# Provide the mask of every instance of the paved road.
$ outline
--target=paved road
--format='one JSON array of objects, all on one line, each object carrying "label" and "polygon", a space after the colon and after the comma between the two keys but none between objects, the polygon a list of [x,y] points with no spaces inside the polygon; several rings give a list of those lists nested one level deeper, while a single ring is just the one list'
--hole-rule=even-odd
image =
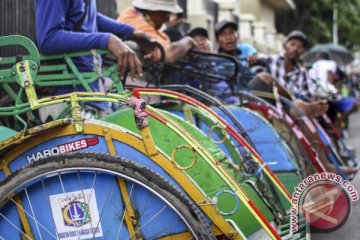
[{"label": "paved road", "polygon": [[[312,234],[312,240],[336,240],[340,239],[347,240],[356,240],[360,239],[360,200],[353,202],[353,208],[352,213],[350,217],[343,227],[336,231],[331,233],[323,234]],[[360,158],[360,111],[351,116],[350,121],[350,134],[347,140],[348,143],[355,148],[357,153],[358,159]],[[352,183],[360,195],[360,173],[353,179]]]}]

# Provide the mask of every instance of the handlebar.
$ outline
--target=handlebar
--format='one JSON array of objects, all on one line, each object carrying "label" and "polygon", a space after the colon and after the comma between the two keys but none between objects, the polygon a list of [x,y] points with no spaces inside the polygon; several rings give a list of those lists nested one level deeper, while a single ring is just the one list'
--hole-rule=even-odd
[{"label": "handlebar", "polygon": [[[205,79],[209,82],[215,82],[224,81],[228,83],[231,87],[237,86],[241,86],[243,79],[247,79],[252,76],[259,72],[258,69],[250,69],[244,65],[242,61],[248,61],[248,58],[237,58],[229,55],[223,54],[204,52],[196,50],[191,50],[186,58],[182,59],[178,63],[171,65],[166,65],[169,74],[175,71],[188,76],[201,79]],[[256,63],[251,65],[250,67],[260,66],[266,69],[263,71],[269,71],[268,63],[266,58],[259,58]]]},{"label": "handlebar", "polygon": [[[250,65],[252,66],[249,67],[258,66],[262,66],[266,68],[269,66],[268,61],[266,58],[257,58],[256,62]],[[249,62],[248,61],[248,59],[246,58],[238,58],[238,60],[243,61]]]},{"label": "handlebar", "polygon": [[195,50],[191,50],[189,53],[191,54],[203,56],[212,57],[213,59],[216,58],[230,61],[231,62],[234,64],[234,73],[228,77],[233,78],[237,77],[239,72],[240,68],[239,64],[236,58],[229,55],[218,53],[212,53]]}]

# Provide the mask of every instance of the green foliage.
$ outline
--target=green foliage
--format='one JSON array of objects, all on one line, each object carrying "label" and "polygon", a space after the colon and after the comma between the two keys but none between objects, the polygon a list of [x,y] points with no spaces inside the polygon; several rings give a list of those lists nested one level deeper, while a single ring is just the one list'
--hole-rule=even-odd
[{"label": "green foliage", "polygon": [[[299,25],[303,27],[303,31],[307,33],[310,42],[313,44],[328,42],[332,41],[333,8],[333,0],[312,0],[304,1],[300,0],[296,2],[298,7],[297,11],[302,13],[298,15]],[[338,14],[338,31],[339,43],[344,45],[352,50],[356,50],[360,49],[360,16],[359,12],[360,8],[360,0],[337,0]]]}]

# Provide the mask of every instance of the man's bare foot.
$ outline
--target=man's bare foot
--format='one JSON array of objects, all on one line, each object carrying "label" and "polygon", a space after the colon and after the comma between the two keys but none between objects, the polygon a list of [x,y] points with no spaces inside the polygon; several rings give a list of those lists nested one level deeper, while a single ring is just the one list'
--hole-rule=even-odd
[{"label": "man's bare foot", "polygon": [[[346,166],[340,166],[339,168],[342,170],[345,175],[350,175],[358,172],[359,168],[350,167]],[[326,166],[326,169],[330,172],[339,174],[338,173],[338,172],[334,165],[330,164]]]},{"label": "man's bare foot", "polygon": [[329,106],[326,101],[314,101],[316,102],[309,103],[308,107],[310,108],[310,112],[314,118],[318,117],[322,115],[328,111]]}]

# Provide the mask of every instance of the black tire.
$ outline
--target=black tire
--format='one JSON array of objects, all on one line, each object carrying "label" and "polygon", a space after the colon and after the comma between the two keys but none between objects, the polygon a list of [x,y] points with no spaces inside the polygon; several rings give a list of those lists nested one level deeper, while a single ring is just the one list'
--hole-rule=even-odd
[{"label": "black tire", "polygon": [[180,217],[193,235],[193,239],[216,239],[210,225],[199,208],[187,195],[182,192],[168,180],[146,167],[134,161],[114,156],[96,153],[72,153],[48,157],[25,167],[15,172],[0,183],[0,211],[9,200],[17,193],[31,186],[34,182],[43,180],[48,176],[52,176],[57,173],[64,172],[84,170],[86,172],[93,169],[95,172],[116,173],[123,177],[127,181],[133,180],[137,183],[140,182],[144,186],[161,196],[165,201]]}]

